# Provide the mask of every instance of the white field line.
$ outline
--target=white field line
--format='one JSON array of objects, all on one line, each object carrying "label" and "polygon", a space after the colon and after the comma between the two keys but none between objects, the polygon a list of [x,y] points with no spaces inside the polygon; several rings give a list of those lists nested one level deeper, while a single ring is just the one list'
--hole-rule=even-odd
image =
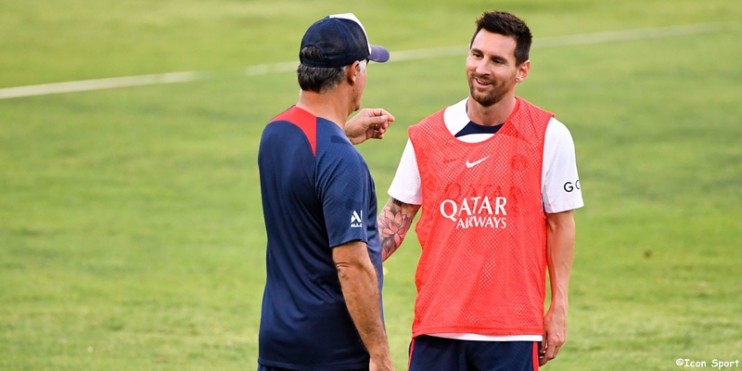
[{"label": "white field line", "polygon": [[[0,100],[6,99],[56,94],[162,84],[183,83],[204,79],[208,76],[208,72],[188,71],[156,74],[86,80],[5,88],[0,88]],[[572,35],[539,39],[534,40],[533,48],[543,48],[576,45],[595,44],[672,37],[714,32],[721,30],[720,24],[696,24],[692,25],[640,29]],[[463,46],[391,52],[390,62],[396,62],[452,56],[461,55],[466,52],[467,46]],[[296,71],[297,61],[249,66],[245,68],[244,73],[249,76],[263,75]]]},{"label": "white field line", "polygon": [[274,73],[278,73],[296,71],[298,65],[298,61],[296,62],[286,62],[270,64],[265,64],[250,66],[246,67],[244,73],[249,76],[264,75]]},{"label": "white field line", "polygon": [[[720,24],[698,24],[694,25],[638,29],[562,36],[537,39],[533,41],[533,48],[544,48],[577,45],[608,43],[671,37],[715,32],[721,29]],[[468,44],[462,46],[395,52],[391,53],[390,62],[394,62],[451,56],[464,55],[468,48]]]},{"label": "white field line", "polygon": [[55,94],[98,90],[151,85],[189,82],[205,78],[208,73],[202,72],[173,72],[169,73],[157,74],[87,80],[25,86],[0,89],[0,99],[5,99]]}]

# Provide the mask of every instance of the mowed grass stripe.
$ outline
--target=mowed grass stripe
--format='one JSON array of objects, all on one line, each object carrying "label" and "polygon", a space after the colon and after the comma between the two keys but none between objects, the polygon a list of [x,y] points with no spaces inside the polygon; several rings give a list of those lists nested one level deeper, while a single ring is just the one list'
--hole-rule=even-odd
[{"label": "mowed grass stripe", "polygon": [[[207,78],[210,73],[203,71],[178,72],[86,80],[34,85],[6,88],[0,89],[0,99],[8,99],[48,95],[152,85],[193,82]],[[719,24],[696,24],[679,26],[636,29],[564,36],[539,39],[534,40],[534,48],[540,48],[592,44],[673,37],[706,33],[717,32],[722,28]],[[445,57],[459,55],[465,51],[465,46],[449,47],[392,52],[391,62],[396,62]],[[290,72],[296,70],[296,61],[248,66],[244,71],[246,75],[251,76]]]}]

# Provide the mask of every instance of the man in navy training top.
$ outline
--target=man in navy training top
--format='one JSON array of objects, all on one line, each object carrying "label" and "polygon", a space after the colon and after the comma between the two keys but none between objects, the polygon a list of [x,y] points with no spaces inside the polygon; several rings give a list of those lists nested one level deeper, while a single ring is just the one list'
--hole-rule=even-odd
[{"label": "man in navy training top", "polygon": [[267,279],[263,299],[259,338],[258,369],[267,371],[284,370],[393,370],[382,313],[381,291],[382,279],[381,253],[376,222],[377,205],[374,183],[364,159],[353,146],[370,138],[381,138],[394,117],[383,109],[363,109],[348,122],[349,115],[359,109],[367,78],[367,61],[385,62],[390,58],[387,49],[370,44],[363,26],[352,13],[325,17],[311,25],[302,39],[297,74],[301,92],[298,103],[277,116],[265,127],[261,140],[258,157],[264,217],[267,234]]}]

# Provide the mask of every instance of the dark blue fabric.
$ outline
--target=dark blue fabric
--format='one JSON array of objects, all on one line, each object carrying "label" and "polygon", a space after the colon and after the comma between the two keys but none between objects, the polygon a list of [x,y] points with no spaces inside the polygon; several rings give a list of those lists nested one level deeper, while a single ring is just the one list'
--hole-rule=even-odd
[{"label": "dark blue fabric", "polygon": [[533,359],[534,347],[534,342],[524,341],[506,342],[468,341],[426,336],[419,336],[413,340],[410,349],[410,366],[409,371],[531,371],[538,370],[538,365],[534,365]]},{"label": "dark blue fabric", "polygon": [[466,135],[475,134],[495,134],[504,124],[500,124],[491,126],[486,126],[475,123],[471,121],[465,125],[460,131],[455,134],[455,137],[462,137]]},{"label": "dark blue fabric", "polygon": [[[381,253],[376,225],[376,198],[374,184],[365,161],[336,124],[320,118],[313,118],[316,122],[294,124],[283,120],[267,124],[262,136],[258,156],[267,241],[266,262],[267,276],[263,299],[259,338],[259,364],[265,367],[308,370],[346,370],[367,368],[369,358],[347,310],[332,257],[332,247],[359,240],[366,242],[379,279],[379,292],[382,284]],[[299,128],[303,125],[316,125],[316,157],[312,152],[310,144],[312,140]]]}]

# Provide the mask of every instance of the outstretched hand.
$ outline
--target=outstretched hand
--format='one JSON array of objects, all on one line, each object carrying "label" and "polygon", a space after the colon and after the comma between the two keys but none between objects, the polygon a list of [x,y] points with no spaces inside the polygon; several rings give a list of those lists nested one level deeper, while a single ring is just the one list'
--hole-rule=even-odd
[{"label": "outstretched hand", "polygon": [[354,116],[346,122],[344,130],[351,143],[355,145],[362,143],[369,139],[383,139],[385,133],[390,124],[395,120],[394,116],[385,110],[380,108],[367,108],[361,110]]}]

